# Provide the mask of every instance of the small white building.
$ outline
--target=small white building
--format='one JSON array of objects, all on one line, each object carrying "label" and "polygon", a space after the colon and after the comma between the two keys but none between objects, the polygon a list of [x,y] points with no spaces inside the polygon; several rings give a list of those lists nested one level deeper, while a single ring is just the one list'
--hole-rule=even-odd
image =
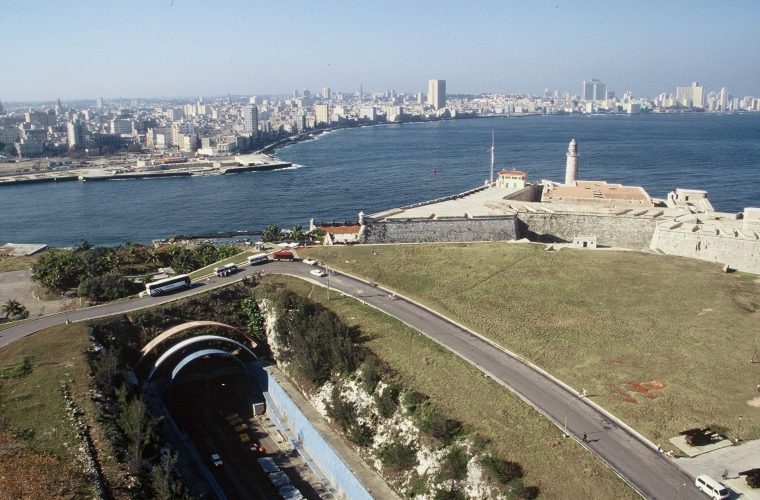
[{"label": "small white building", "polygon": [[496,187],[516,189],[521,189],[525,187],[527,174],[525,172],[518,170],[503,170],[498,173],[498,178],[496,182]]}]

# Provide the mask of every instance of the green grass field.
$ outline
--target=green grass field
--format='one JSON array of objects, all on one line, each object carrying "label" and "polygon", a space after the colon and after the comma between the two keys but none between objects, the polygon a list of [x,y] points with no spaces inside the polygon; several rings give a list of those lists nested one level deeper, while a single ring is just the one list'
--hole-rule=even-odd
[{"label": "green grass field", "polygon": [[0,272],[5,272],[23,270],[31,268],[35,261],[38,259],[38,255],[30,256],[11,256],[0,251]]},{"label": "green grass field", "polygon": [[426,393],[450,417],[462,421],[468,429],[489,439],[494,450],[504,457],[521,463],[526,471],[525,484],[540,486],[543,498],[640,498],[608,469],[574,441],[562,438],[560,430],[505,389],[459,358],[409,327],[390,317],[352,299],[331,294],[331,300],[327,301],[325,289],[294,278],[267,275],[266,280],[285,284],[289,289],[318,302],[332,310],[351,326],[359,326],[364,337],[368,339],[366,346],[396,371],[403,380],[403,386]]},{"label": "green grass field", "polygon": [[741,438],[760,438],[760,397],[756,389],[760,375],[760,353],[760,283],[747,275],[722,273],[719,265],[688,259],[632,252],[566,250],[546,252],[543,245],[483,244],[396,245],[312,248],[301,252],[331,265],[387,286],[445,314],[528,359],[580,390],[585,387],[594,400],[652,439],[666,446],[666,439],[689,427],[710,425],[735,438],[739,415],[743,416]]},{"label": "green grass field", "polygon": [[[24,477],[25,481],[48,481],[47,488],[63,488],[60,493],[64,491],[82,491],[85,480],[79,469],[75,449],[82,444],[66,414],[64,400],[59,388],[62,382],[68,383],[73,393],[86,401],[87,373],[82,353],[88,342],[85,325],[76,324],[52,328],[19,340],[0,351],[0,432],[15,436],[28,466],[18,468],[17,473],[23,475],[38,467],[34,464],[40,460],[44,462],[45,478]],[[0,493],[9,491],[7,484],[0,480]]]},{"label": "green grass field", "polygon": [[256,253],[260,253],[261,252],[250,250],[252,251],[245,251],[237,254],[194,271],[189,274],[190,278],[194,280],[212,273],[214,268],[227,264],[232,263],[240,265],[247,262],[247,257]]}]

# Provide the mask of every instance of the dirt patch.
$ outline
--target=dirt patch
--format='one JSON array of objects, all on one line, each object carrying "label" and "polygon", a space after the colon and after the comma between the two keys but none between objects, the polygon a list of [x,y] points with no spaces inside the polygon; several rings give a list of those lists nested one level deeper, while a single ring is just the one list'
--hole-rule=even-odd
[{"label": "dirt patch", "polygon": [[760,408],[760,396],[758,396],[747,401],[747,404],[754,407],[759,408]]},{"label": "dirt patch", "polygon": [[701,316],[710,312],[714,312],[712,308],[702,308],[697,314],[697,316]]},{"label": "dirt patch", "polygon": [[625,360],[622,358],[617,358],[609,361],[610,364],[619,365],[623,365],[625,364]]},{"label": "dirt patch", "polygon": [[613,386],[613,391],[615,392],[623,398],[626,402],[634,404],[637,404],[638,402],[629,392],[621,387],[617,386]]}]

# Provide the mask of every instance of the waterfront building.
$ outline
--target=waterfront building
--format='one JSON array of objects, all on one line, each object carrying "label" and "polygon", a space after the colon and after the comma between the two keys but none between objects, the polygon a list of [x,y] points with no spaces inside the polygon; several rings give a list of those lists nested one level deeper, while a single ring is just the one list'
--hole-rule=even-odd
[{"label": "waterfront building", "polygon": [[255,106],[249,106],[244,106],[244,111],[243,115],[244,121],[244,131],[256,134],[258,130],[258,108]]},{"label": "waterfront building", "polygon": [[523,189],[526,185],[526,179],[527,173],[519,170],[503,170],[498,173],[498,177],[496,181],[496,187],[502,188]]},{"label": "waterfront building", "polygon": [[722,87],[720,91],[718,100],[719,102],[718,107],[719,105],[719,111],[724,113],[728,111],[728,106],[729,96],[726,87]]},{"label": "waterfront building", "polygon": [[82,123],[78,121],[67,122],[67,141],[69,149],[73,148],[82,147],[84,144],[84,127]]},{"label": "waterfront building", "polygon": [[316,123],[317,125],[322,124],[329,124],[330,120],[329,105],[327,104],[316,104],[314,107]]},{"label": "waterfront building", "polygon": [[676,99],[681,106],[689,108],[704,108],[705,102],[705,94],[704,87],[700,86],[698,82],[693,82],[691,86],[677,86]]},{"label": "waterfront building", "polygon": [[428,86],[428,104],[437,110],[446,107],[446,80],[430,79]]},{"label": "waterfront building", "polygon": [[597,79],[591,79],[593,80],[583,82],[582,89],[582,100],[587,101],[601,101],[606,99],[606,87],[605,83]]},{"label": "waterfront building", "polygon": [[376,119],[376,110],[373,106],[364,107],[360,108],[359,114],[359,118],[368,120],[374,122]]}]

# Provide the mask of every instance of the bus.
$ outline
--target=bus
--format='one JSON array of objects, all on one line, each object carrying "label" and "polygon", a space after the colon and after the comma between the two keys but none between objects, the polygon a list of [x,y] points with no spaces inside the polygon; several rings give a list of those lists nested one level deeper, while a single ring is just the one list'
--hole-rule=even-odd
[{"label": "bus", "polygon": [[254,265],[261,264],[265,263],[269,261],[269,256],[265,253],[260,253],[248,257],[248,261],[249,265]]},{"label": "bus", "polygon": [[146,292],[152,296],[158,296],[178,291],[187,288],[191,287],[191,280],[189,276],[185,274],[159,280],[152,282],[146,284]]},{"label": "bus", "polygon": [[239,270],[236,264],[230,263],[213,269],[213,271],[217,277],[222,277],[227,276],[233,274]]}]

